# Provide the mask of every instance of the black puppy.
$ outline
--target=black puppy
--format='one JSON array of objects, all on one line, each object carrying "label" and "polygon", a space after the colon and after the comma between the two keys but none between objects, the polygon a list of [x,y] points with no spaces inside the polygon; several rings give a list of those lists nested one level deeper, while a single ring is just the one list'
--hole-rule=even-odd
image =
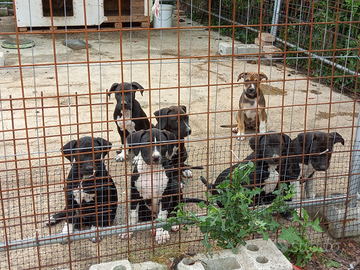
[{"label": "black puppy", "polygon": [[[139,221],[146,222],[158,218],[165,220],[180,202],[190,202],[183,199],[180,186],[180,177],[179,170],[173,169],[169,162],[169,158],[173,155],[177,147],[177,143],[176,136],[171,132],[164,130],[160,130],[156,128],[146,130],[138,131],[127,137],[128,144],[132,147],[137,157],[135,167],[131,179],[131,185],[130,224],[135,224]],[[169,232],[161,228],[157,228],[155,234],[155,240],[160,244],[164,243],[170,239]],[[130,236],[126,233],[119,236],[122,238],[126,238]],[[192,202],[199,202],[199,200]]]},{"label": "black puppy", "polygon": [[[71,233],[76,229],[81,229],[85,226],[98,227],[110,226],[115,217],[116,213],[118,199],[115,185],[112,179],[109,175],[102,159],[106,156],[111,148],[111,143],[101,138],[83,137],[78,140],[73,140],[64,145],[62,149],[64,156],[72,163],[72,167],[66,181],[66,206],[64,211],[52,215],[47,223],[48,226],[56,224],[62,220],[66,220],[62,233],[66,234]],[[96,242],[96,237],[91,241]]]},{"label": "black puppy", "polygon": [[306,193],[306,198],[311,199],[315,198],[315,195],[313,191],[313,176],[316,171],[326,171],[329,166],[334,144],[339,143],[339,142],[344,146],[344,140],[341,135],[336,132],[327,133],[318,131],[313,132],[300,133],[296,138],[292,140],[289,147],[289,152],[285,155],[289,156],[284,164],[286,168],[282,170],[282,177],[286,180],[299,180],[294,182],[295,189],[296,193],[294,199],[300,201],[301,191],[300,179],[303,179],[305,184],[304,189]]},{"label": "black puppy", "polygon": [[[139,89],[144,89],[140,84],[136,82],[128,83],[124,82],[123,84],[114,83],[111,87],[109,91],[109,96],[110,98],[111,92],[116,91],[115,96],[117,103],[113,115],[114,120],[116,121],[117,127],[118,132],[121,138],[121,143],[124,145],[126,137],[130,134],[136,131],[143,129],[150,129],[150,123],[145,113],[142,109],[139,102],[135,98],[135,94],[138,89],[142,95],[144,91]],[[126,151],[121,151],[115,158],[116,161],[124,161],[126,157]]]},{"label": "black puppy", "polygon": [[[287,152],[287,149],[291,140],[289,136],[285,134],[276,134],[268,133],[263,135],[259,135],[256,137],[252,137],[249,141],[250,146],[254,151],[242,161],[226,169],[219,174],[214,184],[208,184],[204,178],[201,178],[202,182],[208,187],[212,194],[218,194],[216,187],[225,180],[230,178],[230,173],[234,171],[240,164],[248,163],[250,160],[254,162],[255,167],[255,171],[250,173],[249,177],[250,181],[248,188],[252,189],[255,186],[264,190],[262,193],[255,198],[255,204],[257,205],[270,203],[274,200],[275,196],[272,192],[277,189],[279,181],[279,170],[280,156],[285,156]],[[223,207],[220,202],[218,207]]]},{"label": "black puppy", "polygon": [[166,130],[171,132],[175,134],[177,138],[182,140],[179,144],[178,151],[173,156],[171,160],[171,165],[177,168],[181,168],[182,174],[185,178],[190,178],[194,175],[190,169],[184,169],[188,167],[185,163],[187,157],[187,153],[185,145],[183,139],[191,134],[191,128],[189,124],[189,118],[186,114],[186,106],[169,106],[171,107],[160,109],[153,114],[156,116],[157,123],[155,127],[162,130]]}]

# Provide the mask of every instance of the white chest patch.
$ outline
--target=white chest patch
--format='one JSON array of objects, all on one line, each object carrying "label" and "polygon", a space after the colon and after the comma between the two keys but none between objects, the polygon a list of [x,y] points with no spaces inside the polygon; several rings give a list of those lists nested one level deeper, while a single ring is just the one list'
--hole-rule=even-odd
[{"label": "white chest patch", "polygon": [[300,174],[298,179],[305,178],[305,179],[307,178],[316,171],[312,165],[311,162],[307,165],[300,163],[299,162],[300,170]]},{"label": "white chest patch", "polygon": [[276,170],[276,169],[278,165],[269,165],[269,169],[268,170],[270,174],[268,178],[265,180],[265,184],[264,188],[265,194],[267,194],[275,190],[277,183],[278,185],[279,178],[279,174]]},{"label": "white chest patch", "polygon": [[[246,110],[245,113],[246,117],[252,119],[254,122],[256,119],[256,113],[257,103],[258,105],[257,99],[252,106],[246,108],[250,110]],[[260,110],[258,110],[258,115],[260,112]]]},{"label": "white chest patch", "polygon": [[80,206],[82,201],[88,202],[93,201],[95,197],[95,193],[93,194],[85,193],[83,189],[82,182],[80,182],[79,188],[72,191],[75,200]]},{"label": "white chest patch", "polygon": [[166,188],[168,183],[168,179],[165,172],[161,170],[164,168],[160,165],[155,165],[151,166],[146,164],[141,155],[140,154],[137,163],[137,168],[140,175],[138,179],[136,180],[135,185],[141,196],[144,200],[149,199],[153,199],[152,204],[157,213],[158,208],[158,204],[164,191]]},{"label": "white chest patch", "polygon": [[[122,117],[120,117],[118,116],[116,120],[117,120],[116,122],[120,129],[120,130],[124,130],[124,128],[130,133],[132,133],[136,131],[135,128],[135,123],[131,120],[126,120],[127,119],[131,119],[132,115],[130,110],[124,110]],[[123,123],[125,122],[125,124]],[[125,121],[124,120],[125,118]]]}]

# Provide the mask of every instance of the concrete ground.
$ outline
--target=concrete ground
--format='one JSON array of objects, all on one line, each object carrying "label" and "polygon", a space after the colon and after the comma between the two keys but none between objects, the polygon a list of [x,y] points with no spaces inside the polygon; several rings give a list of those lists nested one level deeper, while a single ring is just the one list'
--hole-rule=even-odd
[{"label": "concrete ground", "polygon": [[[326,174],[330,179],[325,186],[322,180],[316,186],[316,193],[321,194],[345,193],[347,189],[347,176],[349,165],[349,152],[359,105],[348,97],[314,79],[309,80],[305,73],[287,66],[282,62],[276,63],[260,62],[254,57],[223,57],[218,55],[218,42],[231,42],[231,38],[223,36],[183,17],[180,27],[196,26],[191,29],[172,30],[145,29],[117,32],[58,34],[20,34],[20,38],[33,40],[35,47],[21,50],[0,48],[4,55],[5,66],[0,68],[0,84],[2,139],[0,150],[0,170],[8,172],[6,178],[1,177],[1,185],[12,191],[2,196],[9,196],[2,206],[13,223],[6,232],[1,227],[0,242],[5,241],[5,233],[11,241],[55,234],[61,231],[63,224],[50,228],[45,226],[49,211],[53,212],[63,208],[63,169],[68,170],[70,164],[62,160],[59,150],[63,144],[76,137],[79,133],[105,137],[114,144],[109,156],[110,170],[118,189],[120,203],[116,224],[126,224],[126,205],[128,177],[124,174],[131,171],[131,165],[125,170],[123,165],[113,161],[120,142],[112,116],[114,97],[107,98],[107,91],[114,82],[137,81],[146,89],[142,97],[138,92],[137,98],[150,118],[157,109],[179,104],[186,105],[193,131],[187,142],[189,153],[189,165],[204,166],[204,170],[195,172],[194,178],[187,182],[185,190],[186,196],[204,197],[205,188],[198,180],[202,174],[212,182],[221,170],[229,165],[230,159],[236,159],[231,150],[241,159],[249,153],[248,140],[240,143],[229,130],[219,125],[234,123],[233,111],[237,109],[242,87],[236,81],[238,74],[246,70],[264,72],[270,79],[262,85],[268,108],[268,130],[287,132],[292,138],[304,130],[335,128],[345,139],[345,147],[336,145],[332,159],[332,166]],[[69,267],[69,256],[72,260],[71,266],[79,270],[99,262],[97,257],[106,256],[100,261],[110,261],[126,258],[130,253],[134,260],[150,260],[152,242],[150,232],[137,233],[130,242],[119,240],[116,235],[107,237],[97,246],[86,240],[76,241],[69,246],[60,244],[11,252],[0,260],[6,266],[10,260],[16,269],[37,267],[39,257],[41,265],[52,265],[56,256],[60,268]],[[1,17],[1,31],[0,42],[15,37],[13,17]],[[61,43],[66,39],[82,39],[92,46],[87,50],[71,50]],[[175,245],[179,239],[190,242],[200,237],[198,232],[192,231],[171,236]],[[186,249],[198,251],[200,245],[186,243]],[[42,173],[45,167],[51,165],[46,178]],[[155,247],[156,251],[161,254],[163,247]],[[29,181],[29,167],[33,174]],[[21,168],[16,176],[14,168]],[[319,180],[325,174],[318,173]],[[14,192],[20,188],[20,195]],[[153,117],[150,122],[157,123]],[[36,221],[32,218],[36,212]]]}]

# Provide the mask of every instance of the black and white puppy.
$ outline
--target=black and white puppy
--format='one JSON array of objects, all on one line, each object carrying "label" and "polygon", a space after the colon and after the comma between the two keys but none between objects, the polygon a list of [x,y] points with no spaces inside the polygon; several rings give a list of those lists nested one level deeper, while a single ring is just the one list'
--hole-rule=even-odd
[{"label": "black and white puppy", "polygon": [[[141,107],[140,103],[135,99],[135,94],[137,90],[140,90],[140,93],[143,94],[143,88],[140,84],[136,82],[128,83],[124,82],[123,84],[114,83],[111,87],[109,91],[109,98],[111,93],[115,91],[116,105],[113,115],[113,117],[116,122],[118,132],[121,138],[121,142],[124,147],[125,140],[128,135],[136,131],[150,128],[150,123],[148,119],[146,114]],[[115,158],[116,161],[124,161],[126,157],[126,151],[121,151]]]},{"label": "black and white puppy", "polygon": [[[86,136],[77,140],[73,140],[64,145],[62,149],[63,155],[73,164],[66,180],[66,206],[64,210],[51,216],[47,224],[49,226],[56,224],[63,220],[67,220],[61,233],[66,234],[71,233],[76,229],[82,229],[83,226],[100,227],[110,226],[115,218],[118,200],[116,187],[105,166],[103,159],[108,153],[112,144],[102,138],[94,138]],[[91,241],[96,242],[96,237]]]},{"label": "black and white puppy", "polygon": [[163,108],[153,113],[156,117],[157,123],[155,127],[162,130],[166,130],[175,134],[178,139],[182,140],[179,144],[178,151],[173,156],[171,160],[171,165],[177,168],[181,168],[182,174],[184,177],[189,178],[193,177],[193,173],[190,169],[186,169],[187,165],[184,164],[188,157],[185,145],[183,139],[191,134],[191,128],[189,124],[189,117],[186,113],[186,106],[169,106],[171,107]]},{"label": "black and white puppy", "polygon": [[[133,150],[137,158],[131,180],[130,224],[135,224],[139,221],[145,222],[158,218],[165,220],[180,201],[179,194],[181,194],[180,185],[180,175],[177,170],[172,170],[169,160],[173,154],[177,151],[177,139],[174,133],[164,130],[160,130],[156,128],[138,131],[127,137],[127,142],[129,146],[134,147]],[[169,232],[161,228],[157,228],[155,234],[155,240],[160,244],[164,243],[170,239]],[[120,238],[126,238],[131,235],[121,233]]]},{"label": "black and white puppy", "polygon": [[[217,194],[216,187],[225,180],[230,178],[230,173],[236,169],[241,164],[248,163],[249,161],[253,161],[255,166],[254,172],[251,172],[249,176],[250,182],[248,188],[252,189],[255,186],[264,190],[260,195],[255,198],[255,203],[258,205],[271,203],[275,198],[272,192],[277,189],[279,181],[279,165],[281,156],[285,156],[288,147],[291,140],[289,136],[285,134],[278,134],[266,133],[266,134],[253,137],[249,140],[249,145],[254,151],[242,161],[226,169],[219,174],[214,184],[208,184],[204,178],[201,178],[202,182],[208,187],[212,194]],[[220,202],[219,207],[223,207]]]},{"label": "black and white puppy", "polygon": [[304,188],[307,200],[315,198],[315,194],[313,190],[313,176],[316,171],[326,171],[329,167],[334,144],[339,143],[344,144],[344,140],[341,135],[336,132],[327,133],[318,131],[312,132],[300,133],[296,138],[291,141],[289,148],[289,153],[285,155],[289,156],[286,160],[286,165],[285,170],[282,170],[283,178],[287,180],[300,180],[294,182],[295,190],[296,193],[293,199],[300,200],[301,194],[301,180],[303,179],[305,184]]}]

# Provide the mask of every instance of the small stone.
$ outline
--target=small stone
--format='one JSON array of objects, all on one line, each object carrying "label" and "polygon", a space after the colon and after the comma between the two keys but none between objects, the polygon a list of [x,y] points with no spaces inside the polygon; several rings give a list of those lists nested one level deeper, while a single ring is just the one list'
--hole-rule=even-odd
[{"label": "small stone", "polygon": [[[62,43],[63,45],[68,47],[74,50],[86,49],[86,42],[83,41],[78,39],[73,39],[75,40],[64,40]],[[91,48],[91,46],[92,45],[88,44],[88,47]]]}]

